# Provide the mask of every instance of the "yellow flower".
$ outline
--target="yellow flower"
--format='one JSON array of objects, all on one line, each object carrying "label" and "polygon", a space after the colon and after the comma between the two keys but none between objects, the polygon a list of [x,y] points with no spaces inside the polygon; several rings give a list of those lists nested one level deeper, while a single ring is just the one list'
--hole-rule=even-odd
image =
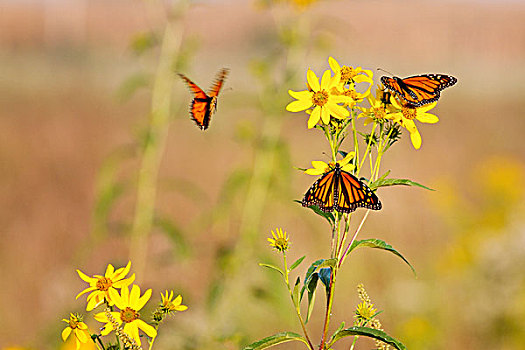
[{"label": "yellow flower", "polygon": [[[322,161],[312,161],[313,168],[306,169],[304,173],[311,175],[321,175],[327,172],[333,168],[334,164],[332,163],[327,164],[326,162]],[[349,162],[355,156],[355,152],[350,152],[341,160],[337,162],[341,166],[342,170],[349,172],[353,171],[355,165]]]},{"label": "yellow flower", "polygon": [[[119,312],[110,312],[111,315],[118,324],[123,324],[123,331],[137,342],[136,343],[140,346],[141,342],[139,334],[139,329],[146,333],[149,337],[154,338],[157,334],[155,328],[140,319],[140,315],[138,311],[144,307],[144,306],[150,298],[152,293],[151,289],[147,290],[141,298],[140,293],[140,287],[134,284],[130,293],[127,286],[122,287],[120,296],[116,289],[111,289],[109,292],[114,303],[121,311]],[[100,322],[106,323],[101,333],[103,335],[108,335],[114,328],[113,324],[104,311],[94,315],[95,319]]]},{"label": "yellow flower", "polygon": [[270,246],[274,248],[276,250],[283,252],[287,251],[289,248],[289,238],[287,237],[287,233],[280,228],[275,229],[275,234],[273,230],[271,231],[273,238],[269,238],[267,239],[270,244]]},{"label": "yellow flower", "polygon": [[68,327],[65,328],[62,332],[62,337],[63,341],[67,340],[71,333],[73,333],[75,338],[76,344],[76,349],[78,350],[83,344],[87,343],[90,339],[89,335],[87,331],[88,329],[87,325],[83,322],[81,315],[70,313],[70,320],[63,319],[64,322],[68,323]]},{"label": "yellow flower", "polygon": [[370,105],[370,108],[358,107],[362,112],[356,118],[366,117],[364,124],[365,126],[373,122],[379,123],[383,123],[389,119],[392,119],[393,114],[381,100],[380,98],[376,98],[370,94],[367,98]]},{"label": "yellow flower", "polygon": [[113,291],[116,293],[116,288],[121,288],[130,285],[135,280],[135,274],[128,278],[124,278],[129,272],[131,264],[129,261],[126,267],[120,268],[115,271],[113,266],[110,264],[108,265],[104,276],[98,275],[91,277],[88,276],[77,269],[77,272],[82,280],[83,280],[91,285],[76,296],[77,300],[82,295],[91,291],[87,298],[87,305],[86,310],[89,312],[106,300],[111,305],[113,305],[110,292]]},{"label": "yellow flower", "polygon": [[356,307],[355,314],[355,318],[367,321],[372,319],[372,317],[376,315],[377,311],[378,310],[373,308],[374,305],[363,301]]},{"label": "yellow flower", "polygon": [[353,103],[351,98],[340,94],[337,89],[340,82],[340,73],[332,77],[330,71],[325,71],[321,79],[321,84],[313,71],[309,69],[307,73],[308,90],[296,92],[289,89],[289,94],[297,100],[290,103],[286,106],[286,110],[293,112],[299,112],[314,107],[310,115],[308,122],[308,128],[314,128],[320,120],[324,124],[330,124],[330,116],[341,119],[350,116],[350,112],[338,103]]},{"label": "yellow flower", "polygon": [[173,298],[174,293],[173,291],[169,292],[166,289],[166,295],[161,294],[162,301],[160,305],[160,308],[166,313],[174,312],[179,311],[183,311],[187,310],[187,306],[181,304],[182,302],[182,297],[183,296],[179,295],[174,299]]},{"label": "yellow flower", "polygon": [[421,107],[413,107],[407,104],[401,104],[393,97],[391,97],[391,102],[393,107],[399,110],[399,112],[393,113],[390,118],[403,127],[407,129],[410,133],[412,143],[415,149],[419,149],[422,141],[420,134],[415,124],[414,119],[424,123],[437,123],[439,120],[437,116],[427,112],[436,106],[437,102],[432,103]]},{"label": "yellow flower", "polygon": [[344,85],[348,84],[352,84],[364,82],[368,82],[370,85],[367,92],[369,92],[371,87],[373,83],[373,71],[369,70],[358,67],[354,68],[350,66],[341,66],[333,57],[329,57],[328,61],[331,68],[334,73],[340,73],[341,77],[341,83]]}]

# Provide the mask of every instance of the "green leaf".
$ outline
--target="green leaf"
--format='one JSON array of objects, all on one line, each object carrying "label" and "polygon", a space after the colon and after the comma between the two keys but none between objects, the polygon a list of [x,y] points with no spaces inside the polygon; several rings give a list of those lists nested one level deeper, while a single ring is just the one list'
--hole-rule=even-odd
[{"label": "green leaf", "polygon": [[307,256],[304,256],[298,259],[290,266],[289,271],[292,271],[293,270],[300,265],[305,258]]},{"label": "green leaf", "polygon": [[311,315],[315,301],[315,295],[318,279],[319,281],[318,274],[314,273],[311,278],[307,285],[308,295],[308,308],[307,312],[306,323],[307,323]]},{"label": "green leaf", "polygon": [[305,291],[310,280],[317,269],[325,260],[326,259],[319,259],[311,264],[306,273],[304,280],[304,284],[301,290],[301,300],[302,300],[304,292]]},{"label": "green leaf", "polygon": [[284,272],[279,268],[273,265],[264,263],[259,263],[260,266],[265,267],[278,271],[281,275],[285,276]]},{"label": "green leaf", "polygon": [[337,335],[338,334],[343,330],[345,326],[345,322],[343,321],[336,331],[333,333],[329,341],[329,344],[332,344],[336,341],[334,340]]},{"label": "green leaf", "polygon": [[354,241],[352,245],[349,249],[349,253],[355,249],[361,247],[368,247],[385,250],[390,252],[396,255],[402,259],[412,270],[415,276],[416,272],[412,265],[408,261],[408,260],[390,245],[383,240],[375,239],[366,239],[364,240],[360,240]]},{"label": "green leaf", "polygon": [[332,259],[327,259],[322,262],[318,267],[318,268],[329,267],[335,268],[335,267],[337,263],[337,258],[330,258]]},{"label": "green leaf", "polygon": [[[318,215],[324,218],[328,221],[330,225],[333,225],[335,223],[335,219],[333,214],[330,212],[325,212],[318,208],[320,207],[313,205],[309,206],[308,207],[308,208],[315,212]],[[293,201],[296,202],[302,205],[302,201],[296,200]]]},{"label": "green leaf", "polygon": [[378,340],[379,340],[392,346],[399,350],[406,350],[406,347],[400,342],[387,334],[383,331],[366,327],[359,327],[355,326],[339,331],[336,335],[334,332],[334,335],[326,347],[330,348],[335,342],[344,337],[351,336],[364,336]]},{"label": "green leaf", "polygon": [[307,344],[307,341],[300,335],[296,333],[292,332],[283,332],[270,336],[244,347],[244,350],[258,350],[263,349],[279,344],[286,342],[297,340]]},{"label": "green leaf", "polygon": [[375,189],[380,187],[384,187],[398,185],[413,186],[417,186],[428,190],[435,191],[434,189],[428,187],[408,179],[396,179],[388,178],[390,179],[383,178],[381,178],[369,184],[370,189],[374,190]]},{"label": "green leaf", "polygon": [[326,289],[327,295],[328,297],[329,287],[330,287],[331,275],[332,269],[330,268],[321,268],[319,271],[319,278],[323,284],[324,284]]}]

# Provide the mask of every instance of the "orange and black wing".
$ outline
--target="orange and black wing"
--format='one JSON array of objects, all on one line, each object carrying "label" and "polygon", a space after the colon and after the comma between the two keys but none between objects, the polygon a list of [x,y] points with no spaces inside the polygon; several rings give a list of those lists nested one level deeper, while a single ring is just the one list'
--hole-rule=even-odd
[{"label": "orange and black wing", "polygon": [[209,96],[193,82],[185,76],[179,73],[178,75],[186,82],[190,90],[194,95],[194,97],[190,105],[190,114],[192,118],[200,129],[204,130],[208,128],[212,112],[213,112],[212,103],[213,98]]},{"label": "orange and black wing", "polygon": [[351,174],[342,170],[337,170],[337,180],[335,196],[335,204],[334,209],[343,213],[349,213],[355,211],[357,207],[361,207],[379,211],[382,207],[382,204],[376,195],[368,186]]},{"label": "orange and black wing", "polygon": [[302,206],[307,207],[314,205],[318,206],[321,210],[325,212],[330,212],[334,210],[335,204],[335,188],[337,181],[335,174],[335,169],[333,169],[328,172],[324,174],[317,180],[314,183],[308,190],[304,196],[302,202]]},{"label": "orange and black wing", "polygon": [[215,83],[212,86],[209,91],[209,96],[212,97],[217,97],[225,79],[229,71],[229,69],[223,68],[217,75]]},{"label": "orange and black wing", "polygon": [[440,96],[440,92],[444,89],[453,85],[457,82],[456,78],[452,76],[441,74],[425,74],[408,77],[403,79],[396,77],[381,77],[381,81],[388,89],[413,106],[418,107],[437,101]]}]

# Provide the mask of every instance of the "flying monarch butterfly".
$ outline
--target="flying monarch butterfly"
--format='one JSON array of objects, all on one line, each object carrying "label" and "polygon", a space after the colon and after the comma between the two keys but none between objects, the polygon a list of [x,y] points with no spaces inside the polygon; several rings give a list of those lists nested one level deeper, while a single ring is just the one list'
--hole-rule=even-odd
[{"label": "flying monarch butterfly", "polygon": [[344,213],[349,213],[355,211],[357,207],[361,207],[375,210],[379,210],[383,207],[375,193],[365,184],[353,175],[341,169],[340,163],[336,163],[332,169],[322,175],[307,191],[302,201],[302,207],[308,207],[315,204],[318,208],[325,212],[330,212],[334,210]]},{"label": "flying monarch butterfly", "polygon": [[385,76],[381,77],[381,82],[391,91],[411,105],[415,107],[419,107],[436,101],[439,99],[441,90],[454,85],[458,81],[455,77],[443,74],[424,74],[412,76],[406,78],[390,77]]},{"label": "flying monarch butterfly", "polygon": [[190,105],[190,115],[200,129],[205,130],[208,128],[212,114],[216,111],[218,94],[229,71],[228,69],[223,68],[218,74],[215,82],[207,94],[192,81],[182,74],[178,73],[178,74],[187,84],[190,90],[195,95]]}]

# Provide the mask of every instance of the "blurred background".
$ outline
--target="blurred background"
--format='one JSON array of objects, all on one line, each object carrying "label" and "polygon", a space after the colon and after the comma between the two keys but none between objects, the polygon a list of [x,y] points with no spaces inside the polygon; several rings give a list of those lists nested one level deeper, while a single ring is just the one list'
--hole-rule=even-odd
[{"label": "blurred background", "polygon": [[[333,315],[333,330],[344,320],[351,325],[357,298],[356,285],[362,282],[379,310],[384,329],[411,349],[523,349],[525,345],[525,203],[524,199],[525,123],[525,3],[521,1],[298,1],[304,5],[283,1],[193,1],[3,0],[0,6],[0,228],[0,348],[55,349],[63,346],[59,335],[70,312],[84,312],[85,298],[74,299],[85,286],[74,270],[78,269],[89,275],[102,274],[108,263],[124,267],[130,258],[142,289],[153,288],[150,311],[165,289],[173,289],[190,309],[171,318],[161,327],[155,348],[190,349],[206,348],[235,349],[266,336],[284,330],[300,332],[285,287],[273,273],[258,266],[258,262],[281,263],[265,242],[272,228],[283,227],[291,237],[290,262],[305,254],[307,258],[298,271],[301,278],[310,262],[329,255],[330,231],[325,221],[292,201],[300,198],[315,179],[292,168],[309,166],[311,160],[325,159],[328,148],[319,132],[307,130],[305,113],[286,113],[287,90],[303,90],[308,67],[321,75],[331,55],[342,64],[373,69],[378,83],[380,67],[402,77],[422,73],[446,73],[458,77],[458,84],[444,92],[435,111],[441,121],[434,125],[419,124],[424,145],[416,152],[406,136],[387,153],[381,168],[397,178],[408,178],[436,189],[435,193],[417,188],[395,187],[379,189],[383,210],[371,213],[360,238],[381,238],[399,250],[417,269],[417,279],[398,257],[375,250],[356,250],[340,274]],[[191,96],[181,79],[162,70],[162,59],[168,59],[168,72],[181,71],[203,88],[210,86],[219,68],[231,68],[208,131],[196,129],[187,112]],[[136,240],[129,233],[138,232],[136,219],[143,151],[152,147],[157,156],[158,176],[152,176],[157,189],[150,229]],[[151,130],[151,104],[164,80],[167,84],[168,116],[157,135]],[[320,293],[309,328],[318,343],[325,297]],[[373,343],[359,341],[358,349],[372,349]],[[300,348],[290,342],[280,348]],[[168,57],[160,47],[172,48]]]}]

